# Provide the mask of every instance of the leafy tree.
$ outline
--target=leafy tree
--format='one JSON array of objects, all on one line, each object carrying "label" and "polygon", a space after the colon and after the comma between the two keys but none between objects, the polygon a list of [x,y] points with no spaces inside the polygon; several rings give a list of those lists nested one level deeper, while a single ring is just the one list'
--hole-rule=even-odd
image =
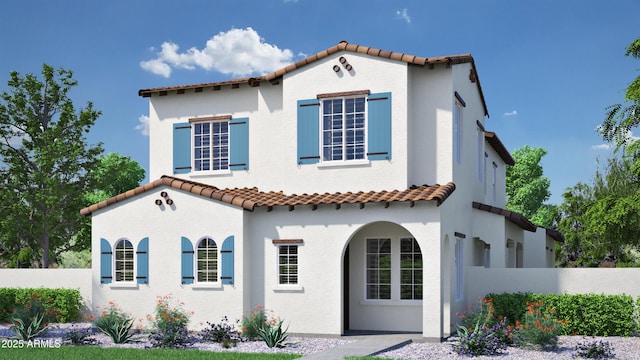
[{"label": "leafy tree", "polygon": [[103,152],[101,144],[88,145],[85,135],[100,115],[90,102],[83,108],[77,110],[69,96],[70,90],[77,85],[70,71],[62,68],[56,69],[44,63],[41,73],[41,79],[32,73],[22,77],[18,72],[11,72],[8,83],[9,91],[4,91],[0,96],[0,198],[0,216],[3,220],[0,232],[0,241],[5,250],[26,247],[40,250],[40,265],[45,268],[49,266],[51,257],[74,246],[83,247],[89,244],[74,244],[71,240],[83,223],[79,210],[85,203],[85,194],[96,186],[89,174],[97,166],[98,156]]},{"label": "leafy tree", "polygon": [[[614,104],[608,108],[607,116],[599,128],[600,131],[605,141],[614,142],[618,149],[624,148],[627,156],[633,158],[634,162],[632,169],[636,174],[640,174],[640,142],[634,139],[631,135],[632,129],[640,125],[640,74],[629,84],[626,90],[623,104]],[[640,36],[627,46],[625,55],[640,60]]]},{"label": "leafy tree", "polygon": [[537,225],[550,228],[554,225],[557,217],[557,209],[555,205],[545,204],[543,203],[550,198],[550,193],[549,189],[550,183],[549,179],[543,175],[543,169],[540,164],[541,158],[547,154],[546,150],[525,145],[524,147],[514,151],[512,155],[515,161],[515,165],[506,167],[506,189],[507,201],[506,206],[509,210],[520,213]]},{"label": "leafy tree", "polygon": [[125,192],[138,186],[145,177],[145,170],[134,160],[129,157],[112,152],[100,158],[99,164],[90,174],[96,184],[99,184],[95,190],[86,194],[88,205],[96,203]]},{"label": "leafy tree", "polygon": [[559,254],[559,260],[563,264],[573,263],[580,266],[596,266],[604,260],[611,260],[619,263],[634,262],[639,243],[640,233],[640,195],[638,177],[630,170],[634,162],[630,157],[610,158],[605,169],[596,173],[593,180],[593,185],[580,183],[565,192],[563,203],[560,207],[562,215],[559,227],[565,238],[565,242],[561,247]]}]

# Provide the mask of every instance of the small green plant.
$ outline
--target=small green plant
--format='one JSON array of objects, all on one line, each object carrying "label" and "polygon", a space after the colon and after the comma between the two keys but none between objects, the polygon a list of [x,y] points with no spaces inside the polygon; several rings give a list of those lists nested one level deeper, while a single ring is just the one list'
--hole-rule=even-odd
[{"label": "small green plant", "polygon": [[48,311],[45,305],[46,301],[43,301],[39,293],[34,293],[29,300],[15,308],[11,316],[11,320],[13,324],[13,330],[17,339],[27,341],[31,340],[45,333],[50,322],[55,321],[58,317],[55,311],[51,307]]},{"label": "small green plant", "polygon": [[578,357],[592,359],[611,359],[615,357],[614,349],[610,342],[601,340],[597,341],[593,341],[589,342],[586,339],[582,342],[578,343],[575,347],[574,357]]},{"label": "small green plant", "polygon": [[543,349],[555,348],[557,345],[558,335],[562,333],[565,323],[556,319],[554,309],[543,307],[543,301],[540,300],[532,302],[526,302],[527,309],[522,322],[517,321],[516,326],[518,333],[518,337],[519,345],[526,348]]},{"label": "small green plant", "polygon": [[228,319],[225,315],[219,324],[214,324],[207,322],[208,326],[200,332],[200,338],[205,341],[220,343],[224,348],[235,347],[241,340],[241,334],[237,329],[237,325],[240,321],[236,319],[236,326],[230,324]]},{"label": "small green plant", "polygon": [[63,338],[65,344],[76,345],[97,345],[98,341],[92,335],[91,329],[84,328],[77,328],[73,323],[70,329],[66,332]]},{"label": "small green plant", "polygon": [[457,341],[452,344],[453,348],[456,353],[469,356],[492,355],[500,354],[507,348],[507,344],[511,341],[513,335],[510,328],[506,326],[506,319],[503,317],[494,317],[494,309],[492,301],[489,297],[481,300],[477,306],[469,306],[468,311],[457,314],[462,320],[460,325],[456,324],[457,330]]},{"label": "small green plant", "polygon": [[107,307],[104,308],[100,317],[95,322],[96,327],[102,332],[110,337],[114,343],[121,344],[133,341],[134,334],[132,330],[134,323],[134,318],[124,313],[114,302],[110,301]]},{"label": "small green plant", "polygon": [[[153,347],[172,348],[186,348],[192,345],[196,340],[189,331],[187,327],[191,313],[187,313],[183,308],[183,303],[174,301],[170,295],[164,296],[158,296],[155,311],[155,318],[153,318],[154,327],[150,338]],[[149,314],[148,319],[152,318]]]},{"label": "small green plant", "polygon": [[267,321],[267,316],[264,307],[259,305],[253,309],[249,311],[248,315],[243,316],[242,323],[241,332],[242,336],[246,337],[250,341],[261,339],[257,329],[262,329],[265,325]]},{"label": "small green plant", "polygon": [[288,328],[283,330],[282,329],[283,320],[278,319],[276,325],[272,322],[268,322],[261,328],[257,329],[258,334],[267,345],[268,347],[272,348],[276,347],[277,348],[287,347],[285,342],[288,337]]}]

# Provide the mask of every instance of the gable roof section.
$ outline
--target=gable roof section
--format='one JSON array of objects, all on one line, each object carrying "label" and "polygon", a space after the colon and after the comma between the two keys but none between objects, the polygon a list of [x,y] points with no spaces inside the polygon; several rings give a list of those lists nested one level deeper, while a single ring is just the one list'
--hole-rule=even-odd
[{"label": "gable roof section", "polygon": [[515,165],[515,161],[509,152],[500,140],[495,132],[484,131],[486,140],[492,147],[504,162],[508,165]]},{"label": "gable roof section", "polygon": [[258,207],[266,207],[270,210],[275,206],[288,206],[291,211],[295,206],[310,205],[315,209],[319,205],[335,205],[338,209],[341,204],[360,204],[361,209],[367,203],[384,203],[386,207],[390,202],[409,202],[412,207],[415,201],[435,201],[439,207],[455,189],[455,184],[450,182],[444,185],[429,185],[415,186],[405,190],[334,193],[290,195],[275,191],[267,192],[260,191],[256,188],[244,188],[222,189],[209,185],[170,176],[162,176],[161,178],[145,185],[133,189],[101,202],[82,209],[80,214],[87,216],[98,210],[102,209],[121,201],[131,198],[160,186],[168,186],[172,188],[233,205],[251,211]]},{"label": "gable roof section", "polygon": [[336,45],[306,58],[262,76],[232,79],[228,81],[165,87],[144,89],[138,90],[138,95],[142,97],[151,97],[152,95],[163,96],[167,95],[171,91],[176,91],[177,94],[184,94],[186,90],[192,89],[197,92],[201,92],[205,89],[220,90],[222,86],[231,85],[232,88],[237,87],[241,84],[247,84],[252,87],[259,86],[260,82],[267,81],[273,83],[278,83],[285,74],[289,73],[328,56],[343,51],[364,54],[403,62],[414,65],[423,66],[445,63],[452,65],[466,63],[471,63],[472,69],[470,76],[470,81],[475,82],[477,86],[482,102],[486,116],[489,116],[488,111],[483,93],[477,73],[474,60],[471,54],[464,54],[427,58],[398,52],[390,51],[349,43],[344,40]]},{"label": "gable roof section", "polygon": [[[477,202],[474,201],[472,204],[473,208],[485,211],[499,215],[504,216],[508,220],[523,229],[528,231],[535,232],[539,228],[524,216],[522,214],[497,207]],[[554,229],[545,228],[546,235],[559,242],[564,242],[564,237],[558,230]]]}]

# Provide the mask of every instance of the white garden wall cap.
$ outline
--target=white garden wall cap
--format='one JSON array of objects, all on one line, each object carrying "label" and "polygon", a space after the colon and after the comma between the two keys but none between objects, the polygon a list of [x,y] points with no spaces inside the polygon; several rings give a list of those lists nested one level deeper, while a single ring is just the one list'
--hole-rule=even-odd
[{"label": "white garden wall cap", "polygon": [[261,192],[256,188],[244,188],[220,189],[214,186],[164,175],[159,179],[83,209],[79,212],[87,217],[96,211],[160,186],[168,186],[179,190],[226,203],[251,211],[258,207],[289,206],[292,211],[295,206],[308,205],[314,206],[323,205],[360,204],[362,208],[367,203],[384,203],[386,207],[390,202],[409,202],[412,207],[416,201],[435,201],[439,207],[455,190],[455,184],[451,182],[444,185],[430,185],[414,186],[404,190],[379,191],[334,193],[312,194],[295,194],[287,195],[280,191]]},{"label": "white garden wall cap", "polygon": [[487,141],[501,158],[507,165],[515,165],[515,161],[509,152],[500,140],[495,132],[488,131],[484,131],[485,137]]},{"label": "white garden wall cap", "polygon": [[353,44],[343,40],[334,46],[267,74],[261,76],[232,79],[227,81],[155,88],[141,89],[137,92],[140,97],[165,96],[170,94],[184,94],[186,90],[192,90],[196,92],[201,92],[205,89],[220,90],[224,87],[235,89],[244,83],[252,87],[258,87],[261,82],[269,82],[273,84],[278,84],[284,75],[329,56],[344,51],[362,54],[403,62],[408,64],[422,66],[433,65],[441,63],[455,65],[459,64],[470,63],[472,68],[469,75],[469,80],[477,85],[478,89],[486,116],[489,115],[473,58],[470,54],[462,54],[427,58],[393,51],[383,50],[371,47]]},{"label": "white garden wall cap", "polygon": [[537,226],[535,225],[523,215],[519,213],[493,206],[474,201],[472,204],[473,208],[485,211],[499,215],[504,217],[511,222],[523,229],[532,232],[536,232]]}]

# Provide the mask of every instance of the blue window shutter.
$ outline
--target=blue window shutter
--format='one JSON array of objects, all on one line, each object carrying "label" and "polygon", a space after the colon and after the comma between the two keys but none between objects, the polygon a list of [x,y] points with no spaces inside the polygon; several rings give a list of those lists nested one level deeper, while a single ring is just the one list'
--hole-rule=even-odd
[{"label": "blue window shutter", "polygon": [[221,263],[222,261],[221,278],[222,284],[234,284],[234,253],[233,255],[234,247],[234,236],[228,236],[224,241],[221,248]]},{"label": "blue window shutter", "polygon": [[249,154],[249,133],[248,129],[249,123],[249,118],[235,118],[229,121],[230,143],[230,153],[229,166],[230,170],[248,170]]},{"label": "blue window shutter", "polygon": [[173,124],[173,158],[174,174],[188,173],[191,172],[191,124],[187,122],[188,123],[179,123]]},{"label": "blue window shutter", "polygon": [[319,130],[320,118],[319,120],[320,101],[317,99],[310,99],[308,100],[298,100],[297,105],[297,146],[298,164],[309,164],[318,163],[320,159]]},{"label": "blue window shutter", "polygon": [[367,125],[368,131],[367,135],[368,139],[368,150],[367,155],[369,160],[391,160],[391,125],[392,121],[391,110],[391,92],[386,93],[370,94],[367,99],[368,103],[368,123]]},{"label": "blue window shutter", "polygon": [[106,239],[101,238],[100,243],[100,280],[101,284],[107,284],[112,282],[112,252],[111,247],[109,243]]},{"label": "blue window shutter", "polygon": [[194,251],[193,246],[190,240],[185,237],[181,237],[181,247],[182,251],[181,258],[181,272],[182,284],[193,284],[194,280]]},{"label": "blue window shutter", "polygon": [[149,273],[148,248],[148,237],[145,237],[139,242],[136,253],[137,269],[137,274],[136,278],[138,284],[148,284],[149,282],[148,271]]}]

